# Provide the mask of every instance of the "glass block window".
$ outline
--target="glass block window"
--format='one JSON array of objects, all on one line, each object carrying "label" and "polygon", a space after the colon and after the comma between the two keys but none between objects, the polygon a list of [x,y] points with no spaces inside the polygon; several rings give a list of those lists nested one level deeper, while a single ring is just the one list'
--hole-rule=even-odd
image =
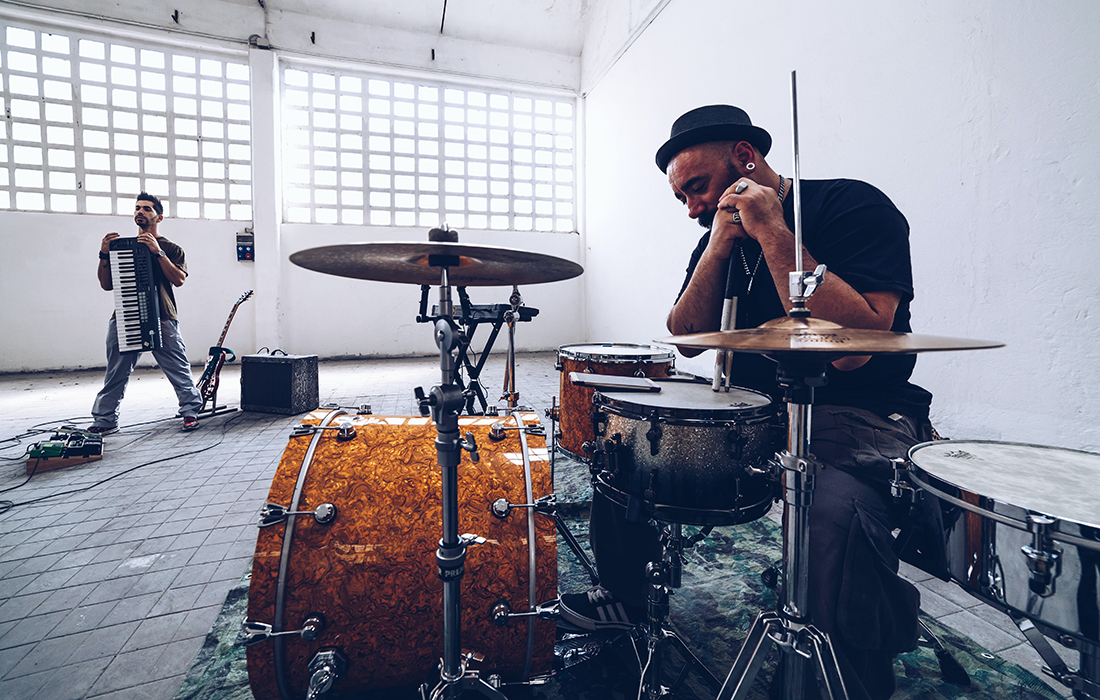
[{"label": "glass block window", "polygon": [[282,72],[284,147],[284,220],[291,222],[390,226],[431,227],[446,223],[455,228],[571,232],[576,230],[575,99],[498,89],[475,88],[362,73],[339,72],[289,65]]},{"label": "glass block window", "polygon": [[166,215],[188,218],[248,220],[252,219],[249,67],[242,57],[146,46],[69,32],[57,33],[0,20],[0,107],[6,117],[0,125],[0,209],[126,215],[132,213],[135,195],[144,189],[162,199]]}]

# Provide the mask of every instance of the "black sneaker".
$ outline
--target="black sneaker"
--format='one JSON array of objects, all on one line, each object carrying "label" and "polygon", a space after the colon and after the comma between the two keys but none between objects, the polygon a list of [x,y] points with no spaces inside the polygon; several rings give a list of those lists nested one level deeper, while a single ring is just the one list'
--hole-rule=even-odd
[{"label": "black sneaker", "polygon": [[87,428],[85,431],[104,436],[116,433],[120,430],[117,426],[107,427],[94,425]]},{"label": "black sneaker", "polygon": [[611,592],[597,585],[584,593],[561,595],[559,599],[559,614],[564,621],[581,629],[595,631],[607,629],[631,629],[644,620],[644,611],[640,608],[627,605],[617,600]]},{"label": "black sneaker", "polygon": [[183,417],[182,430],[185,431],[192,431],[198,429],[200,424],[198,418],[193,416]]}]

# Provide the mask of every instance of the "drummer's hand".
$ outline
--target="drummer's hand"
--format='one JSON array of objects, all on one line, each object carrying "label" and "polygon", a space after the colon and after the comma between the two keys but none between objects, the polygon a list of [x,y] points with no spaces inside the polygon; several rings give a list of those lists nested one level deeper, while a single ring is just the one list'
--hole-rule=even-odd
[{"label": "drummer's hand", "polygon": [[[715,218],[715,229],[720,221],[728,221],[728,226],[737,228],[742,235],[758,240],[760,236],[774,230],[787,230],[781,203],[774,189],[759,184],[747,178],[742,178],[730,186],[721,197],[718,204],[718,212]],[[739,214],[740,224],[733,223],[735,211]],[[741,182],[747,185],[740,193],[736,191]]]}]

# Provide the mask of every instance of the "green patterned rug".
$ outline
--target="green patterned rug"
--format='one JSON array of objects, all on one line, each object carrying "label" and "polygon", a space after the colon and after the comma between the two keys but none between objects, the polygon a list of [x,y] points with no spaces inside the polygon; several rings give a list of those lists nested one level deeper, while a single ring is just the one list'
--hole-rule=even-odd
[{"label": "green patterned rug", "polygon": [[[682,582],[672,599],[672,623],[677,632],[713,673],[723,680],[757,611],[775,608],[775,593],[761,583],[760,572],[779,559],[780,528],[766,518],[745,525],[718,529],[688,552]],[[944,682],[934,652],[924,647],[900,656],[896,662],[898,689],[895,699],[966,698],[977,700],[1062,700],[1060,696],[1031,673],[984,650],[959,633],[928,618],[924,619],[972,678],[968,688]],[[236,640],[247,606],[248,580],[247,574],[230,594],[175,700],[251,700],[243,649]],[[637,662],[625,634],[616,640],[598,639],[604,649],[596,657],[560,670],[550,683],[524,692],[506,691],[511,696],[558,700],[596,700],[637,697]],[[564,543],[559,541],[559,587],[566,592],[585,589],[589,580]],[[561,504],[572,531],[583,541],[588,528],[584,503]],[[752,698],[763,700],[775,663],[775,651],[754,684]],[[357,693],[347,697],[378,699],[418,697],[409,689]],[[692,683],[678,697],[713,697]]]}]

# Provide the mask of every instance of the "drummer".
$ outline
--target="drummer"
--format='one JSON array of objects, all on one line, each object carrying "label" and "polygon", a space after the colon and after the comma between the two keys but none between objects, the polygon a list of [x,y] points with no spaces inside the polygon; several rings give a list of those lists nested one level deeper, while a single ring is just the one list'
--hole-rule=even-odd
[{"label": "drummer", "polygon": [[[810,615],[815,626],[831,634],[851,698],[887,698],[894,690],[893,656],[916,647],[919,594],[913,585],[898,577],[892,530],[902,525],[895,519],[887,483],[893,471],[888,459],[905,456],[909,447],[931,438],[928,414],[932,394],[908,381],[915,363],[915,356],[843,357],[827,369],[828,384],[816,390],[811,426],[812,452],[821,461],[810,516]],[[789,312],[788,273],[795,271],[793,183],[766,162],[772,138],[736,106],[710,105],[689,111],[674,122],[669,140],[658,149],[655,160],[690,217],[706,230],[690,258],[683,286],[666,323],[673,334],[719,330],[727,274],[738,274],[741,291],[736,328],[751,328]],[[827,265],[823,282],[806,304],[814,317],[849,327],[909,332],[913,288],[906,219],[885,194],[865,182],[839,179],[801,181],[804,270]],[[645,564],[661,556],[656,531],[645,522],[629,522],[623,510],[598,494],[593,501],[590,536],[603,588],[561,597],[560,610],[564,620],[588,629],[631,626],[644,618],[646,595]],[[763,391],[780,400],[775,363],[759,355],[737,354],[732,363],[731,384]]]}]

